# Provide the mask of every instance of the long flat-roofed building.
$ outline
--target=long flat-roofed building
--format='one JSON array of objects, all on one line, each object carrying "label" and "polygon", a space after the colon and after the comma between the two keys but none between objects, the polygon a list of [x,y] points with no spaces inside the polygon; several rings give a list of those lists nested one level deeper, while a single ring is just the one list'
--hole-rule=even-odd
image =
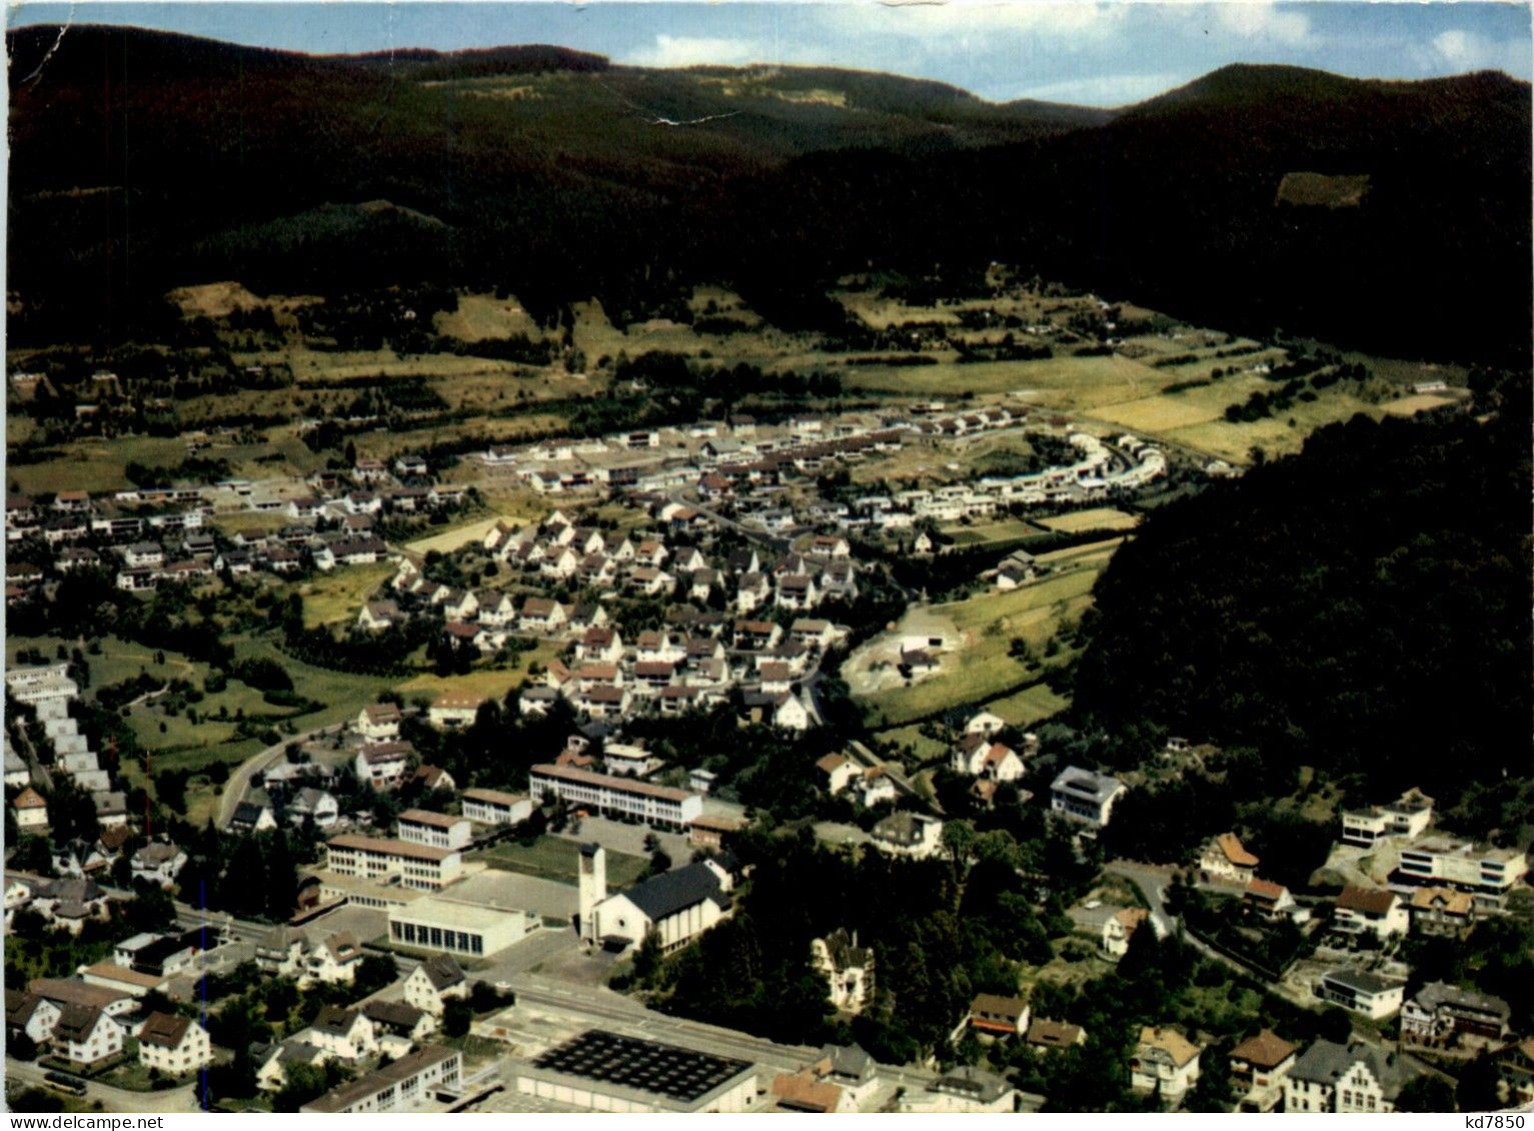
[{"label": "long flat-roofed building", "polygon": [[299,1108],[301,1113],[359,1113],[415,1110],[429,1104],[438,1090],[457,1090],[462,1080],[462,1055],[460,1050],[438,1046],[428,1046],[418,1051],[411,1053],[353,1082],[341,1085]]},{"label": "long flat-roofed building", "polygon": [[1396,878],[1411,884],[1440,886],[1449,885],[1471,892],[1480,906],[1495,907],[1528,872],[1527,855],[1517,850],[1482,846],[1437,835],[1402,847]]},{"label": "long flat-roofed building", "polygon": [[438,848],[461,849],[469,846],[472,840],[471,821],[466,817],[457,817],[420,809],[409,809],[400,814],[398,820],[399,839],[415,844],[420,844]]},{"label": "long flat-roofed building", "polygon": [[648,824],[681,830],[702,814],[702,795],[694,792],[552,764],[533,766],[531,773],[531,792],[534,803],[539,804],[550,798],[558,798],[570,805],[592,809],[605,814],[609,813],[638,818]]},{"label": "long flat-roofed building", "polygon": [[532,816],[533,801],[526,795],[514,794],[491,789],[471,788],[463,791],[461,798],[463,815],[470,820],[487,824],[519,824]]},{"label": "long flat-roofed building", "polygon": [[513,1068],[516,1092],[574,1107],[607,1112],[708,1113],[737,1113],[757,1110],[758,1072],[750,1062],[595,1030],[590,1030]]},{"label": "long flat-roofed building", "polygon": [[462,859],[457,850],[410,843],[402,840],[347,834],[330,839],[328,843],[329,856],[328,869],[342,875],[377,880],[398,879],[403,886],[429,890],[438,889],[457,880],[462,873]]},{"label": "long flat-roofed building", "polygon": [[396,944],[475,957],[493,954],[518,942],[540,928],[541,918],[527,911],[501,908],[432,896],[418,900],[407,906],[390,909],[388,915],[390,940]]}]

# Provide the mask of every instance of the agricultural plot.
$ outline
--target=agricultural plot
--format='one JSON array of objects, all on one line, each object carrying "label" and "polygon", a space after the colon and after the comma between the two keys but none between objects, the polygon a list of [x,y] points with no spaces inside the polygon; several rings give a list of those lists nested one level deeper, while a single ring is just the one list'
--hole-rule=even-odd
[{"label": "agricultural plot", "polygon": [[446,690],[472,693],[488,698],[501,699],[514,688],[519,687],[529,679],[529,667],[534,664],[546,665],[559,655],[559,648],[554,642],[540,641],[532,651],[521,654],[519,667],[514,670],[476,670],[464,675],[441,677],[431,674],[420,674],[400,684],[397,689],[407,697],[423,696],[429,699]]},{"label": "agricultural plot", "polygon": [[1032,405],[1063,410],[1083,410],[1151,395],[1177,379],[1174,375],[1116,355],[1097,357],[1062,356],[1041,360],[984,362],[965,364],[945,360],[933,365],[902,367],[849,367],[844,378],[849,387],[917,396],[955,397],[969,392],[978,395],[1007,393],[1022,397]]},{"label": "agricultural plot", "polygon": [[991,544],[1008,543],[1040,536],[1048,532],[1040,528],[1049,524],[1042,522],[1036,525],[1021,519],[1010,518],[989,522],[978,522],[967,526],[960,523],[942,524],[940,530],[951,537],[957,547],[968,548]]},{"label": "agricultural plot", "polygon": [[58,457],[35,464],[8,462],[6,472],[8,480],[15,484],[19,493],[33,495],[64,490],[84,490],[94,494],[124,490],[131,486],[126,475],[126,465],[132,461],[154,466],[167,466],[180,463],[187,455],[185,444],[177,438],[131,437],[112,440],[81,440],[60,446]]},{"label": "agricultural plot", "polygon": [[1046,683],[1039,683],[1008,696],[985,703],[985,709],[1015,726],[1028,727],[1065,709],[1070,703],[1069,699],[1061,695]]},{"label": "agricultural plot", "polygon": [[298,586],[302,599],[305,628],[354,621],[363,606],[394,575],[395,567],[386,561],[370,565],[339,568]]},{"label": "agricultural plot", "polygon": [[[1065,621],[1077,617],[1090,604],[1092,586],[1115,541],[1082,556],[1077,569],[1007,593],[989,593],[960,601],[914,610],[895,627],[850,657],[843,669],[855,696],[866,706],[871,726],[895,726],[957,706],[995,697],[1028,680],[1029,670],[1008,654],[1013,637],[1021,637],[1037,648],[1043,645]],[[903,636],[939,635],[944,624],[950,626],[952,644],[942,653],[939,671],[904,687],[894,670]]]},{"label": "agricultural plot", "polygon": [[1092,530],[1126,530],[1135,528],[1140,522],[1140,517],[1123,512],[1111,507],[1104,507],[1072,512],[1036,520],[1038,525],[1050,531],[1070,533]]},{"label": "agricultural plot", "polygon": [[466,342],[508,338],[517,335],[524,335],[534,342],[543,338],[542,329],[514,297],[500,299],[490,294],[459,295],[456,309],[451,312],[438,312],[434,317],[434,326],[438,333]]},{"label": "agricultural plot", "polygon": [[1162,435],[1167,441],[1241,464],[1249,463],[1253,447],[1262,448],[1269,458],[1298,452],[1310,432],[1327,424],[1346,420],[1359,413],[1378,418],[1382,413],[1381,407],[1344,392],[1328,388],[1316,401],[1295,403],[1281,415],[1245,423],[1231,423],[1221,419],[1169,430]]}]

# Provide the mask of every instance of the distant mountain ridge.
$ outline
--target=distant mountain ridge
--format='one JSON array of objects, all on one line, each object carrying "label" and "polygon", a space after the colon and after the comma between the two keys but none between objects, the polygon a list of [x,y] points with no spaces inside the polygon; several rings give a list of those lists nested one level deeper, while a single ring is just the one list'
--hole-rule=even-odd
[{"label": "distant mountain ridge", "polygon": [[[537,307],[596,296],[612,311],[637,313],[696,281],[719,280],[761,293],[812,292],[872,261],[920,274],[1004,258],[1067,281],[1156,303],[1187,317],[1262,332],[1275,326],[1355,344],[1447,357],[1526,356],[1529,340],[1529,85],[1491,72],[1423,82],[1361,81],[1293,67],[1230,66],[1120,112],[1033,102],[988,103],[947,84],[832,68],[758,66],[648,70],[549,45],[315,57],[129,28],[29,27],[6,34],[11,60],[11,287],[23,301],[13,338],[46,337],[86,317],[94,333],[126,334],[144,297],[196,280],[236,278],[259,290],[344,289],[419,278],[508,287]],[[1275,205],[1283,176],[1298,172],[1370,177],[1359,207],[1331,210]],[[382,200],[441,224],[361,222],[349,207]]]}]

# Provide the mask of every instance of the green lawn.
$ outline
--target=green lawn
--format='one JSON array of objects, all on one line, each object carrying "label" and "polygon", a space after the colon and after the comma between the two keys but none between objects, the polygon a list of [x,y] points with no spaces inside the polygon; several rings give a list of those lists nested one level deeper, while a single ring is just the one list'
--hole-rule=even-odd
[{"label": "green lawn", "polygon": [[1016,726],[1025,727],[1055,714],[1069,706],[1069,700],[1056,692],[1046,683],[1040,683],[1000,699],[994,700],[986,704],[986,709]]},{"label": "green lawn", "polygon": [[[1022,637],[1039,650],[1065,620],[1077,617],[1089,604],[1098,569],[1088,567],[1045,579],[1040,583],[1004,593],[989,592],[960,601],[932,606],[931,613],[947,618],[959,631],[963,641],[959,652],[944,656],[940,672],[906,687],[890,688],[864,697],[872,726],[893,726],[958,706],[980,702],[1028,681],[1030,671],[1007,653],[1013,637]],[[1068,657],[1063,653],[1048,663],[1061,663]]]},{"label": "green lawn", "polygon": [[[575,842],[546,835],[526,847],[515,841],[502,843],[485,852],[480,858],[493,868],[571,883],[577,878],[579,845]],[[609,884],[615,888],[632,885],[648,867],[648,861],[642,857],[610,850],[607,854],[607,875]]]},{"label": "green lawn", "polygon": [[303,596],[304,627],[309,628],[341,622],[350,623],[355,620],[364,602],[372,598],[395,573],[395,566],[387,561],[369,565],[341,567],[302,584],[298,591]]}]

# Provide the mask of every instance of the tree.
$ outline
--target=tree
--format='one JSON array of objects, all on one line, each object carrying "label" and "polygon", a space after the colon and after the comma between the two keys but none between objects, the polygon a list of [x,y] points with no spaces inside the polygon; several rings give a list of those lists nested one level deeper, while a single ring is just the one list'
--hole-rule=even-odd
[{"label": "tree", "polygon": [[443,1031],[447,1037],[460,1037],[468,1034],[474,1018],[472,1007],[465,1001],[454,999],[445,1004],[443,1019]]},{"label": "tree", "polygon": [[1395,1109],[1399,1112],[1432,1113],[1451,1113],[1455,1111],[1455,1092],[1453,1087],[1443,1076],[1423,1074],[1411,1078],[1402,1087],[1395,1103]]},{"label": "tree", "polygon": [[24,1032],[18,1032],[7,1044],[7,1054],[21,1061],[28,1062],[35,1060],[38,1052],[37,1044]]},{"label": "tree", "polygon": [[1501,1091],[1501,1075],[1495,1060],[1490,1055],[1481,1055],[1468,1065],[1460,1075],[1455,1097],[1459,1110],[1465,1112],[1497,1110],[1504,1106]]},{"label": "tree", "polygon": [[169,892],[155,884],[138,881],[135,885],[135,898],[127,903],[125,917],[135,933],[155,933],[169,929],[175,924],[176,914],[173,901]]},{"label": "tree", "polygon": [[1339,1006],[1331,1006],[1324,1011],[1318,1020],[1317,1027],[1318,1036],[1333,1043],[1345,1045],[1352,1037],[1352,1021],[1348,1013]]}]

